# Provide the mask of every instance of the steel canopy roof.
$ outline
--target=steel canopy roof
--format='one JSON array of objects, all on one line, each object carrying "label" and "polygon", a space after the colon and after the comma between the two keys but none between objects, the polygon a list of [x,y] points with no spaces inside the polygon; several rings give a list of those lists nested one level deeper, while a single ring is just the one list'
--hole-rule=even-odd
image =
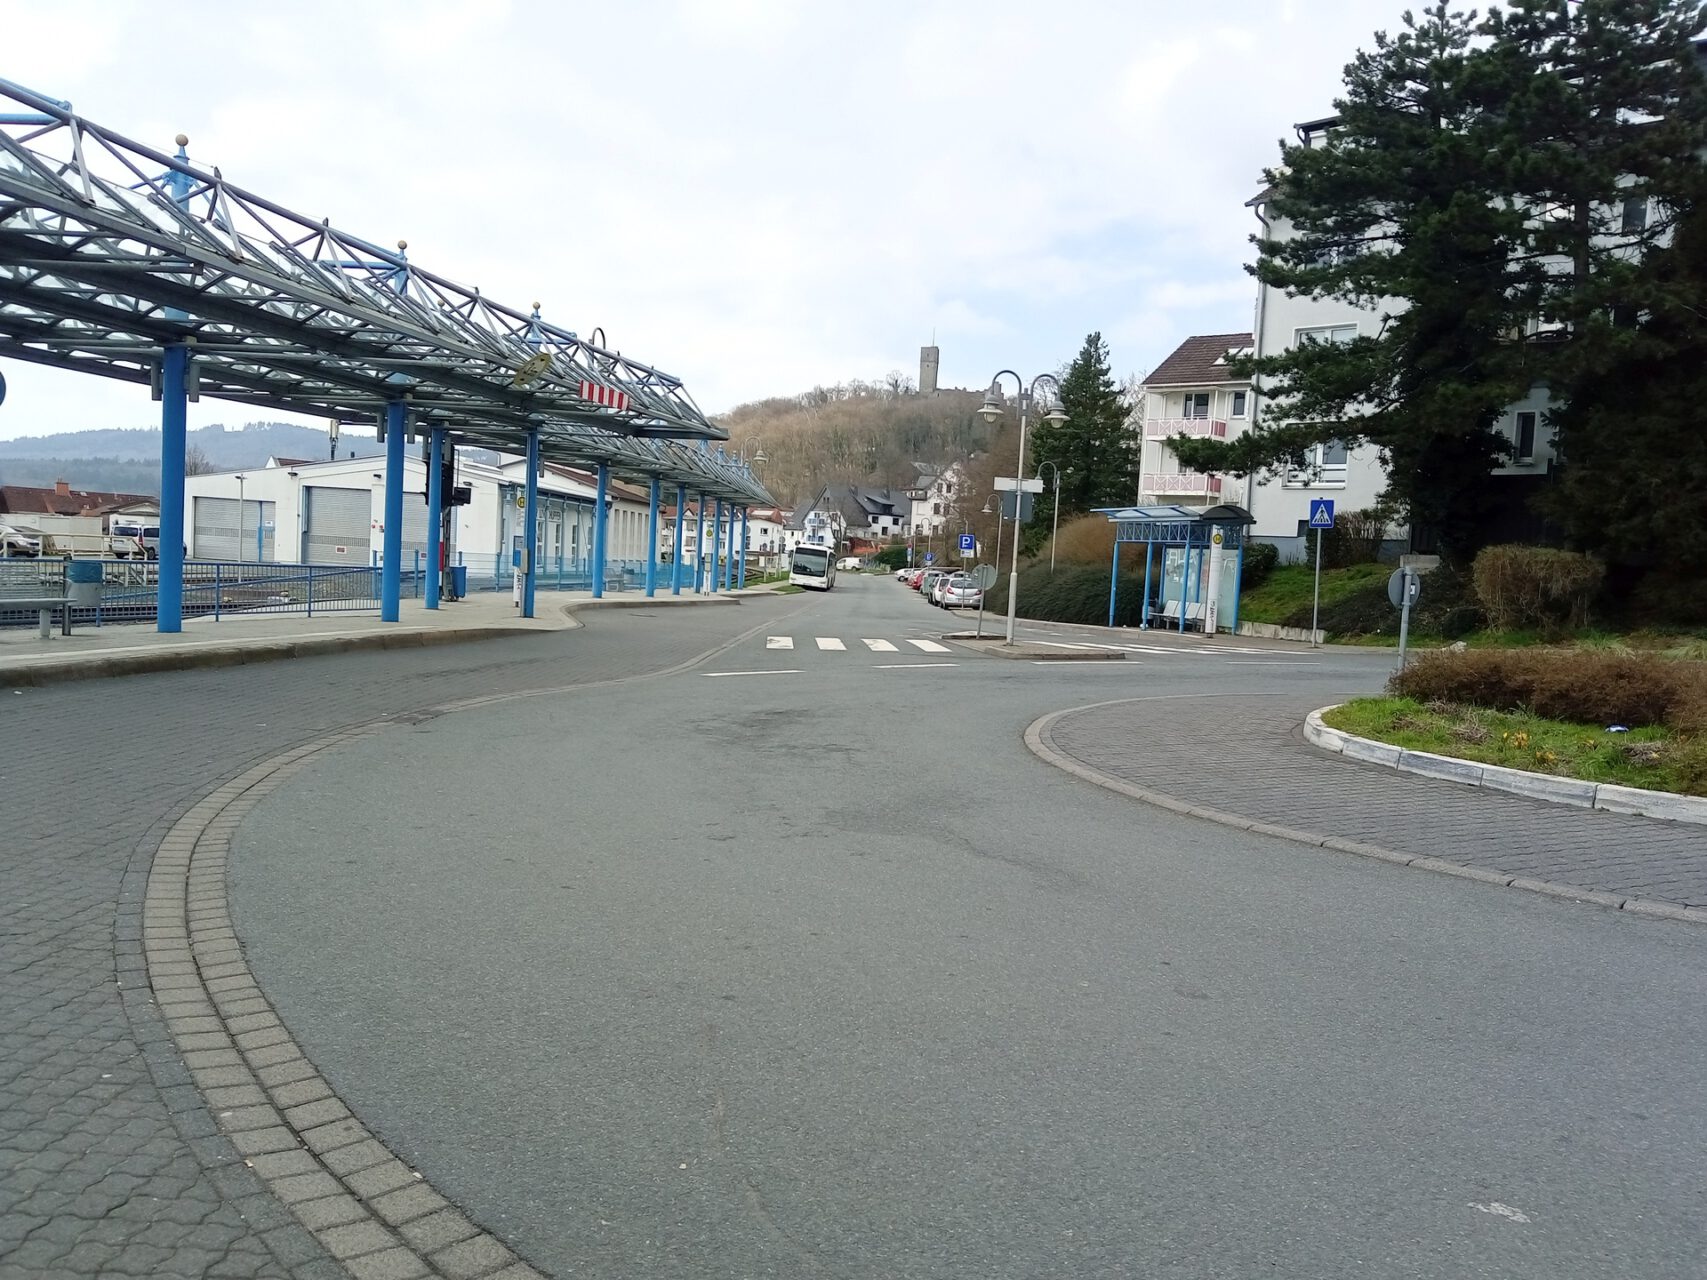
[{"label": "steel canopy roof", "polygon": [[522,453],[530,430],[538,429],[542,458],[567,463],[607,463],[617,474],[683,483],[709,496],[768,506],[775,502],[745,464],[706,445],[728,437],[696,407],[678,379],[542,320],[537,309],[520,312],[409,262],[404,244],[390,250],[279,206],[192,164],[182,148],[170,157],[74,115],[69,106],[0,80],[0,355],[145,384],[154,379],[163,346],[189,344],[194,392],[254,406],[354,421],[372,421],[399,398],[409,406],[413,429],[445,427],[457,442]]}]

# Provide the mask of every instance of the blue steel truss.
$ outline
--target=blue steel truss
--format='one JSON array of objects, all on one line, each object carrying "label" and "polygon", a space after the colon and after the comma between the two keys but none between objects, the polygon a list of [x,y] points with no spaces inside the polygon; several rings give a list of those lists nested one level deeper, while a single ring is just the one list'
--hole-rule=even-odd
[{"label": "blue steel truss", "polygon": [[0,79],[0,356],[141,383],[155,382],[165,347],[188,345],[193,394],[353,422],[384,421],[386,406],[404,402],[412,431],[445,428],[450,440],[524,454],[533,431],[546,461],[604,464],[621,477],[666,479],[741,505],[775,502],[744,463],[706,445],[727,436],[695,406],[679,379],[541,320],[538,309],[515,311],[411,262],[401,241],[394,251],[279,206],[189,162],[181,137],[176,156],[156,151],[75,115],[68,106]]}]

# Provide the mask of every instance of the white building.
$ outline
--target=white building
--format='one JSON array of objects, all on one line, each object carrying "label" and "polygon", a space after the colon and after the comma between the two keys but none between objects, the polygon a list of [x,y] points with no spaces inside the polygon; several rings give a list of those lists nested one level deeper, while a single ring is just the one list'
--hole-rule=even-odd
[{"label": "white building", "polygon": [[846,519],[837,500],[832,498],[829,488],[821,489],[811,502],[800,506],[793,512],[784,530],[793,540],[793,545],[807,545],[840,548],[847,534]]},{"label": "white building", "polygon": [[[370,457],[319,462],[272,459],[262,468],[194,476],[186,479],[186,539],[192,559],[360,566],[376,564],[384,546],[385,457]],[[475,584],[488,575],[498,581],[510,572],[516,538],[523,532],[526,459],[501,454],[497,466],[457,458],[453,483],[469,488],[470,502],[452,508],[448,563],[466,565]],[[540,573],[585,573],[590,562],[596,478],[592,473],[546,463],[539,481],[541,520],[534,549]],[[645,560],[648,511],[646,491],[612,481],[606,564]],[[425,463],[413,449],[405,461],[402,543],[404,569],[425,563],[428,535]]]},{"label": "white building", "polygon": [[1184,470],[1165,441],[1180,435],[1230,441],[1250,426],[1251,380],[1234,376],[1227,366],[1230,359],[1250,353],[1253,338],[1249,332],[1190,336],[1152,371],[1144,383],[1139,496],[1140,504],[1194,504],[1243,503],[1245,483],[1233,478]]},{"label": "white building", "polygon": [[943,469],[931,464],[914,462],[915,479],[906,490],[910,505],[907,532],[926,537],[934,536],[955,517],[964,484],[964,469],[958,461]]}]

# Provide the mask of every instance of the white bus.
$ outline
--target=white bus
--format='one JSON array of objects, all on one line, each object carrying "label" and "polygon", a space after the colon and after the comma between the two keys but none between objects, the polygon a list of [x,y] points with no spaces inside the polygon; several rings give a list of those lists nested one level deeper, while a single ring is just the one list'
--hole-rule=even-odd
[{"label": "white bus", "polygon": [[789,583],[811,589],[828,590],[833,587],[836,575],[836,562],[834,549],[821,546],[800,545],[794,548],[791,555]]}]

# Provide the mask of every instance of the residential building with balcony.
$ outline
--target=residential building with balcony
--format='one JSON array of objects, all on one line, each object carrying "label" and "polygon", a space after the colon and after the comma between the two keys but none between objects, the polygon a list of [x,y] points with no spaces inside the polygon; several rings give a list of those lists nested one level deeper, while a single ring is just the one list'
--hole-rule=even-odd
[{"label": "residential building with balcony", "polygon": [[964,484],[964,469],[959,462],[940,468],[933,464],[914,462],[913,467],[915,478],[906,491],[910,504],[907,533],[918,536],[930,537],[941,531],[944,526],[956,517]]},{"label": "residential building with balcony", "polygon": [[1144,380],[1139,503],[1196,505],[1243,502],[1245,483],[1235,478],[1183,469],[1167,442],[1178,435],[1226,440],[1235,438],[1249,426],[1252,397],[1250,379],[1232,374],[1228,361],[1251,352],[1253,334],[1244,332],[1192,336],[1186,339]]}]

